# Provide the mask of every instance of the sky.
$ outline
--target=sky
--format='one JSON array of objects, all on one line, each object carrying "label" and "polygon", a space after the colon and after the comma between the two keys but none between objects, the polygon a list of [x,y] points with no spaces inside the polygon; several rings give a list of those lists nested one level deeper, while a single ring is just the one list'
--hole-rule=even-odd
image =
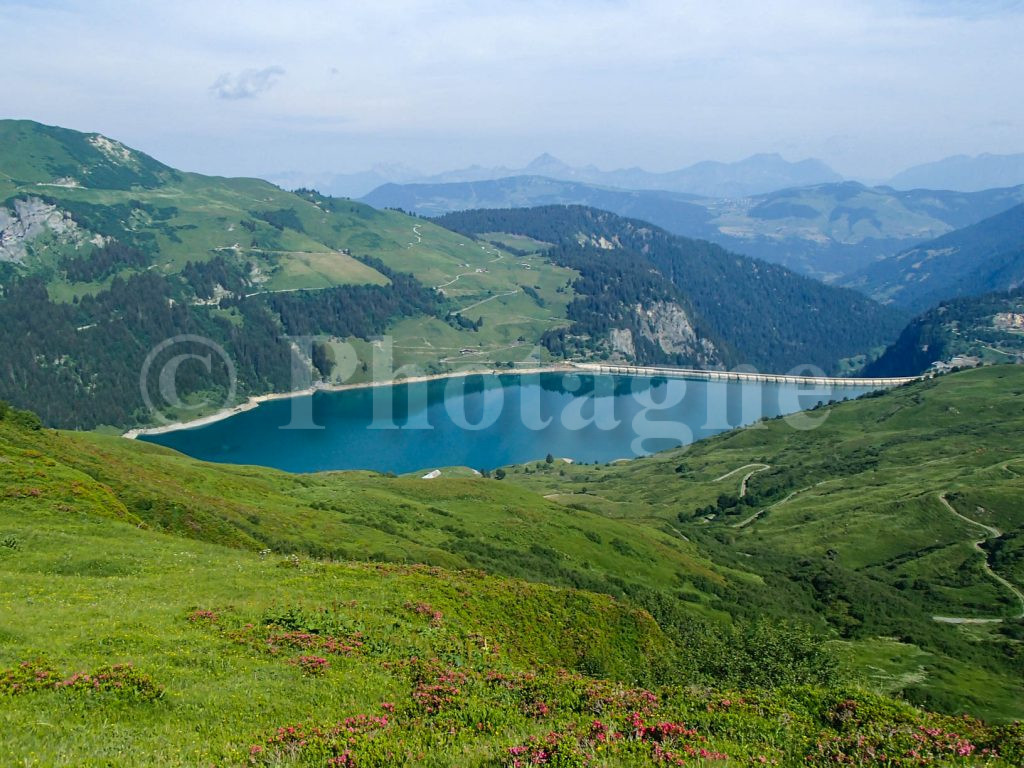
[{"label": "sky", "polygon": [[850,178],[882,179],[907,166],[956,154],[1024,152],[1024,2],[937,0],[700,0],[451,0],[361,0],[112,2],[108,0],[0,1],[0,66],[3,76],[2,117],[26,118],[112,136],[177,168],[224,175],[349,172],[396,163],[430,173],[475,164],[520,167],[544,151],[572,164],[671,170],[702,160],[734,161],[758,152],[778,152],[790,160],[819,157]]}]

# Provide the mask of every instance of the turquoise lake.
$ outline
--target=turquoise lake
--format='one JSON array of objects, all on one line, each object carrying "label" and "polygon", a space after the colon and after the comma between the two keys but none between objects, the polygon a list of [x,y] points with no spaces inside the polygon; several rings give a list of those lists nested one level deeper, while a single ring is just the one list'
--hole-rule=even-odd
[{"label": "turquoise lake", "polygon": [[[466,466],[480,470],[541,459],[550,454],[580,462],[601,462],[634,457],[686,444],[757,420],[804,411],[824,402],[858,397],[869,389],[844,386],[805,388],[801,385],[548,373],[541,374],[477,375],[400,385],[329,392],[273,401],[209,425],[139,438],[209,461],[268,466],[294,472],[348,469],[366,469],[399,474],[448,466]],[[801,413],[787,418],[805,422],[792,428],[809,428],[821,414]]]}]

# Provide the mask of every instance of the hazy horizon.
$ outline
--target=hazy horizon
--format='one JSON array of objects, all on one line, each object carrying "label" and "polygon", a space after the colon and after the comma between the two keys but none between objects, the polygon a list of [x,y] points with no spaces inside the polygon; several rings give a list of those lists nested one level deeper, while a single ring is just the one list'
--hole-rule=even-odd
[{"label": "hazy horizon", "polygon": [[731,163],[759,153],[778,153],[790,161],[818,158],[849,179],[880,180],[913,165],[955,155],[1024,153],[1024,104],[1014,97],[1024,76],[1024,2],[826,2],[812,7],[786,0],[771,7],[745,0],[724,7],[651,0],[541,3],[383,2],[371,6],[302,1],[285,6],[260,0],[239,13],[224,3],[181,2],[172,6],[131,8],[111,0],[13,1],[0,6],[0,26],[9,31],[0,58],[7,76],[6,115],[110,135],[177,167],[211,174],[265,176],[286,173],[353,173],[381,164],[403,164],[426,174],[475,165],[520,168],[545,151],[574,166],[672,171],[707,159]]}]

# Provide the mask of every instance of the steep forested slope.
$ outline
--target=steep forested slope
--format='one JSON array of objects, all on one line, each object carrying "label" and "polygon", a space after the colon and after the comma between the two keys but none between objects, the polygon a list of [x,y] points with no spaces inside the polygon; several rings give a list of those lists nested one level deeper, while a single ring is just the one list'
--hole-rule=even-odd
[{"label": "steep forested slope", "polygon": [[898,339],[877,359],[865,367],[865,374],[872,376],[905,376],[923,373],[936,364],[948,364],[958,358],[965,358],[962,364],[1019,362],[1024,360],[1024,291],[1020,290],[947,301],[915,318],[904,330]]},{"label": "steep forested slope", "polygon": [[827,286],[775,265],[733,254],[711,243],[680,238],[643,222],[577,206],[553,206],[534,209],[477,211],[450,214],[437,220],[444,226],[472,234],[508,232],[555,244],[548,257],[582,274],[573,288],[578,295],[569,309],[570,329],[549,333],[544,341],[556,355],[601,347],[613,331],[628,331],[641,362],[674,362],[672,349],[657,343],[658,329],[645,326],[645,316],[634,307],[677,304],[685,313],[697,339],[707,339],[708,345],[692,344],[697,353],[730,365],[748,364],[763,370],[784,371],[810,363],[834,372],[841,358],[864,352],[892,337],[901,323],[901,314],[884,308],[854,292]]}]

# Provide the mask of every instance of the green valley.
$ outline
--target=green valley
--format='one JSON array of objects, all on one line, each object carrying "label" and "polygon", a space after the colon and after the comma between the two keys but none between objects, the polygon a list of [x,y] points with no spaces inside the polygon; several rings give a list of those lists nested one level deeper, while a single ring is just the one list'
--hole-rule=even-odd
[{"label": "green valley", "polygon": [[[958,764],[957,749],[996,750],[1012,765],[1021,753],[1020,726],[988,726],[958,716],[965,712],[998,722],[1020,718],[1020,603],[1006,585],[1021,585],[1021,427],[1024,368],[998,366],[944,376],[800,415],[824,422],[811,432],[773,420],[654,457],[602,466],[547,463],[509,468],[504,480],[395,478],[362,472],[293,475],[259,468],[204,464],[159,447],[100,435],[48,431],[31,415],[4,408],[0,422],[0,579],[5,581],[0,668],[5,747],[43,764],[140,763],[296,764],[381,765],[515,765],[516,755],[558,754],[565,765],[656,765],[666,752],[737,764],[834,765],[870,750],[920,751],[939,764]],[[1000,530],[976,550],[982,524]],[[889,695],[958,717],[928,714]],[[91,724],[97,716],[109,724],[102,737]],[[54,739],[53,712],[65,725]]]}]

